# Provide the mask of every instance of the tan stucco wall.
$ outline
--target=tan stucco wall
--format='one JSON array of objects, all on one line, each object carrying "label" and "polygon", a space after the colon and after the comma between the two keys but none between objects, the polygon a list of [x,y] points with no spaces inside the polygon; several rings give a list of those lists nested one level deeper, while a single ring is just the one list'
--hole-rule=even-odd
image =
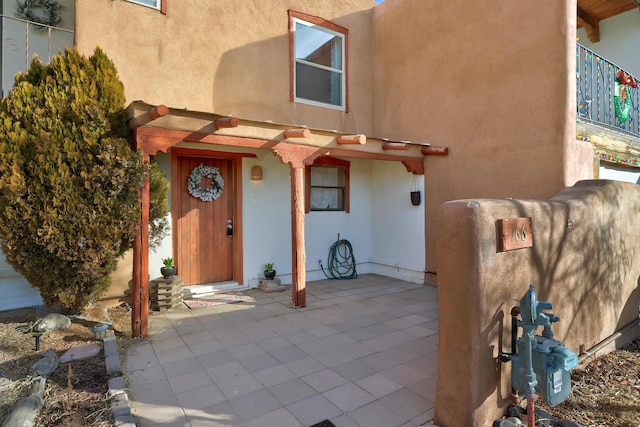
[{"label": "tan stucco wall", "polygon": [[[638,317],[640,302],[640,241],[636,238],[640,232],[640,186],[612,181],[583,181],[547,200],[501,200],[485,199],[453,201],[443,204],[438,211],[439,355],[435,423],[443,427],[466,426],[485,426],[502,415],[509,402],[510,386],[510,364],[499,365],[495,360],[500,351],[510,351],[510,311],[533,283],[538,293],[538,300],[552,303],[552,312],[561,318],[552,327],[555,337],[578,354],[581,343],[588,349]],[[497,252],[497,220],[528,216],[532,219],[533,247],[503,252]],[[640,327],[636,327],[614,343],[619,346],[640,335]]]},{"label": "tan stucco wall", "polygon": [[[592,163],[588,145],[575,142],[575,0],[551,0],[515,2],[486,0],[474,1],[388,0],[374,9],[374,133],[380,137],[403,138],[449,147],[449,156],[427,157],[425,180],[427,269],[435,270],[436,209],[444,201],[474,197],[504,197],[547,198],[579,179],[592,178]],[[588,167],[576,161],[576,153],[581,161],[588,157]]]},{"label": "tan stucco wall", "polygon": [[[370,133],[372,120],[371,39],[371,15],[375,2],[371,0],[318,1],[310,0],[267,1],[261,0],[169,0],[167,14],[122,0],[76,0],[76,44],[81,53],[90,54],[99,44],[113,60],[125,85],[127,101],[142,100],[149,103],[236,116],[244,118],[336,130],[348,133]],[[348,28],[349,113],[290,102],[289,95],[289,64],[288,9],[317,16]]]}]

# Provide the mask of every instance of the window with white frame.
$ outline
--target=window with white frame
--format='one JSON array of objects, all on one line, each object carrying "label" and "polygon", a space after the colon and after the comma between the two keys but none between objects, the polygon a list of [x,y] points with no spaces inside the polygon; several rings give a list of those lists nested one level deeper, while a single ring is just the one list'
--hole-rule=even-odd
[{"label": "window with white frame", "polygon": [[161,0],[126,0],[132,3],[134,3],[146,6],[156,9],[160,10],[161,6]]},{"label": "window with white frame", "polygon": [[346,111],[347,98],[346,93],[347,82],[346,69],[346,42],[347,30],[337,25],[316,17],[290,11],[290,35],[292,39],[292,89],[294,101],[343,110]]}]

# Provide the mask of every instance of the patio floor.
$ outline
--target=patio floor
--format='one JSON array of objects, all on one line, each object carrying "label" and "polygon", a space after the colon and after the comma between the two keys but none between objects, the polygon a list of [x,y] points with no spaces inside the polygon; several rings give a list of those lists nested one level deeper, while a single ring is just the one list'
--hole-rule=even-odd
[{"label": "patio floor", "polygon": [[337,427],[369,427],[420,426],[432,420],[436,387],[438,327],[437,288],[369,274],[353,280],[325,280],[307,283],[307,308],[301,309],[291,308],[291,291],[267,293],[254,289],[243,293],[255,297],[256,303],[227,304],[192,310],[184,306],[151,315],[149,339],[136,342],[127,349],[125,367],[133,413],[139,426],[169,426],[308,427],[328,419]]}]

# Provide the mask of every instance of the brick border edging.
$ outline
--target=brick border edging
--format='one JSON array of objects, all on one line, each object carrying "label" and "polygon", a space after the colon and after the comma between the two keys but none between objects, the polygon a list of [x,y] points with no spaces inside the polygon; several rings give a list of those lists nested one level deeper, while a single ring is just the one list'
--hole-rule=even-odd
[{"label": "brick border edging", "polygon": [[[109,380],[108,385],[108,396],[110,400],[110,406],[114,420],[114,425],[118,427],[135,427],[135,422],[133,417],[125,383],[123,377],[119,376]],[[122,374],[122,370],[114,331],[110,329],[106,331],[106,334],[103,340],[104,355],[107,373],[113,373]]]}]

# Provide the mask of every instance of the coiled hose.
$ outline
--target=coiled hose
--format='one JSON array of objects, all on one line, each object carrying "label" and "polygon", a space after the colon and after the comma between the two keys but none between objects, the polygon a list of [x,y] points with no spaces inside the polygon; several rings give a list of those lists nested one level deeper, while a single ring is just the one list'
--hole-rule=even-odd
[{"label": "coiled hose", "polygon": [[344,239],[340,239],[331,246],[329,251],[327,271],[329,272],[328,275],[321,263],[320,266],[325,276],[329,279],[352,279],[357,278],[356,264],[352,247],[349,241]]}]

